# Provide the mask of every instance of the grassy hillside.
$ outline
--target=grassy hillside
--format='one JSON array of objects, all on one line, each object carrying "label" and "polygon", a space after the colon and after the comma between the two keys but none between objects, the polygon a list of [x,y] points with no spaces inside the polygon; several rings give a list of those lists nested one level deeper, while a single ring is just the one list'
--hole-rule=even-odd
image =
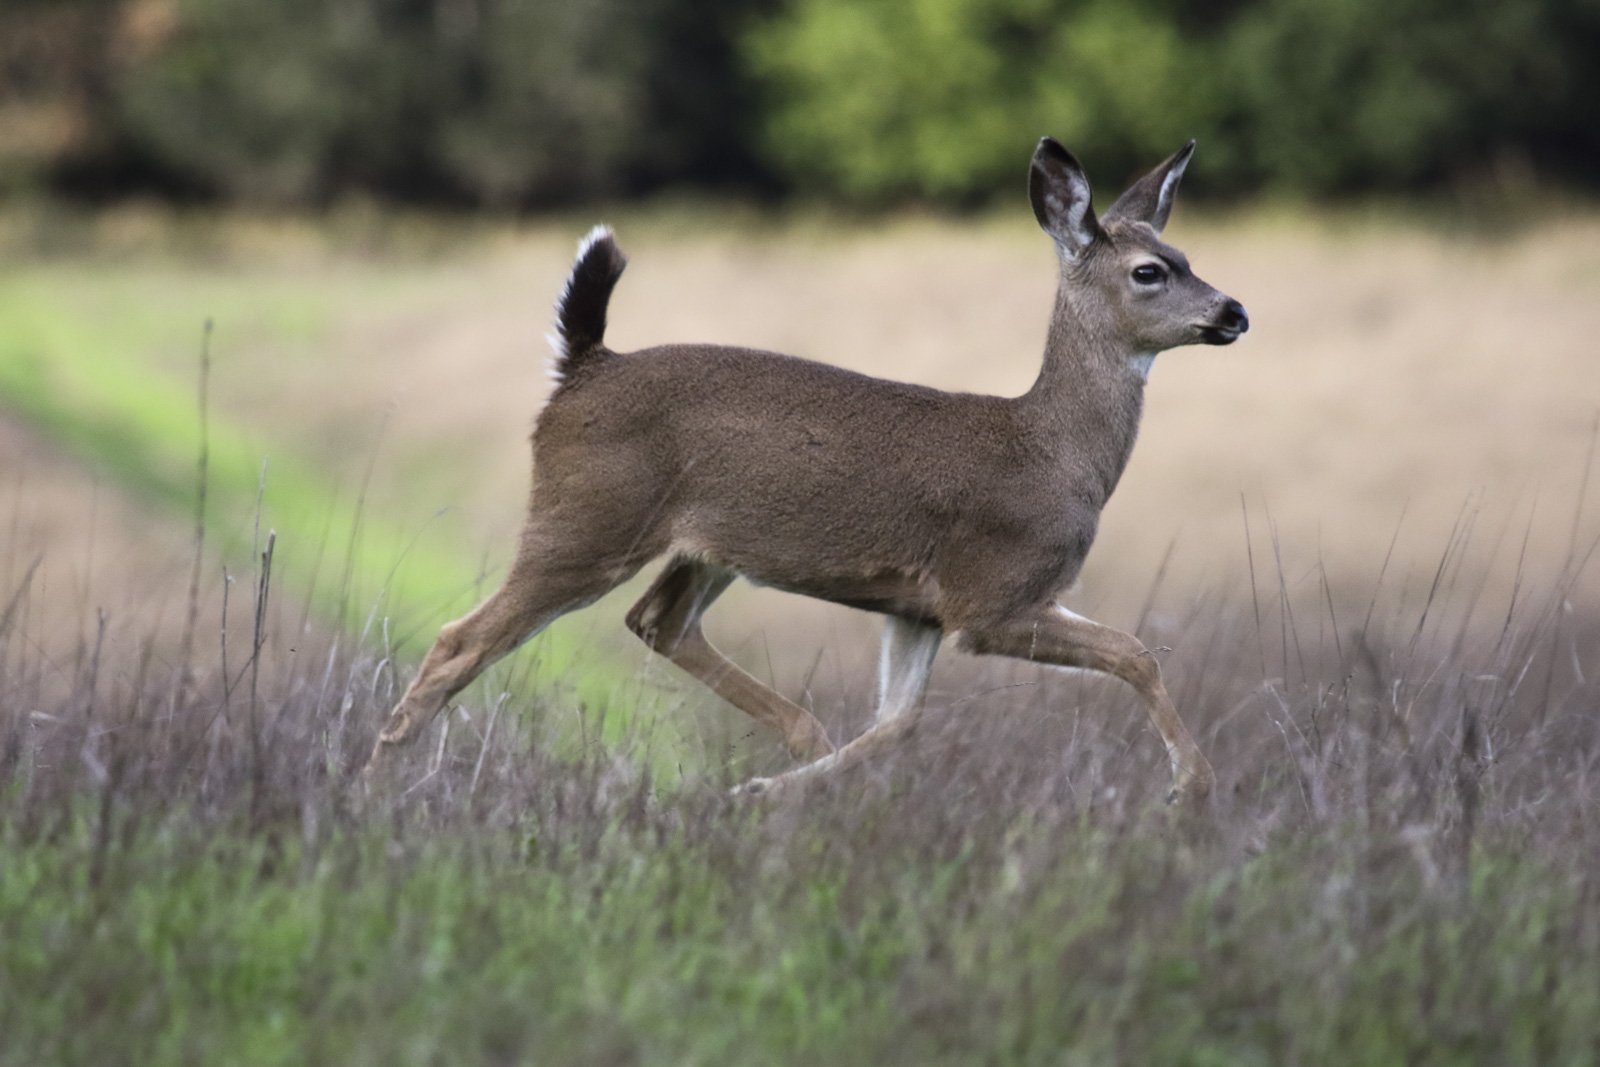
[{"label": "grassy hillside", "polygon": [[[1473,633],[1380,597],[1374,615],[1418,640],[1387,641],[1376,626],[1323,635],[1246,600],[1204,603],[1186,621],[1207,631],[1204,667],[1171,670],[1176,695],[1218,767],[1221,788],[1209,816],[1190,820],[1162,807],[1165,761],[1128,695],[1106,685],[997,665],[966,668],[960,699],[940,698],[908,748],[783,805],[735,804],[724,796],[735,769],[661,782],[643,769],[680,741],[632,722],[619,754],[551,746],[574,710],[558,696],[538,697],[532,717],[470,700],[414,751],[381,793],[366,795],[348,776],[400,681],[379,648],[340,652],[268,643],[255,670],[208,671],[184,694],[110,656],[80,659],[69,698],[39,701],[37,656],[0,626],[0,1063],[507,1063],[705,1063],[1586,1064],[1600,1035],[1600,737],[1595,728],[1598,626],[1563,614],[1561,591],[1528,591],[1501,634]],[[858,728],[859,675],[818,704],[832,730]]]},{"label": "grassy hillside", "polygon": [[[374,795],[350,777],[433,627],[499,574],[527,487],[525,432],[542,390],[540,337],[571,248],[566,226],[438,239],[439,229],[320,234],[293,222],[151,227],[137,217],[101,219],[63,248],[0,228],[20,253],[0,275],[0,518],[0,1063],[696,1063],[1587,1064],[1600,1040],[1600,608],[1595,601],[1593,484],[1596,222],[1586,217],[1489,240],[1363,221],[1206,220],[1175,234],[1203,274],[1247,302],[1258,327],[1235,349],[1164,355],[1151,381],[1145,433],[1073,606],[1135,630],[1160,652],[1173,696],[1219,771],[1219,793],[1203,819],[1164,809],[1166,760],[1132,697],[1112,683],[946,654],[922,728],[902,751],[783,804],[733,804],[727,786],[786,765],[776,741],[617,643],[628,589],[575,617],[466,692]],[[619,291],[612,336],[619,347],[693,338],[763,344],[933,384],[1016,392],[1032,372],[1050,289],[1048,253],[1025,225],[901,222],[875,229],[748,224],[707,235],[657,218],[621,227],[634,264]],[[869,625],[858,615],[746,592],[713,614],[714,635],[748,666],[814,707],[837,740],[862,729],[872,688]],[[207,533],[189,661],[179,661],[193,546],[201,335],[212,318]],[[270,581],[254,553],[277,530]]]},{"label": "grassy hillside", "polygon": [[[387,237],[401,263],[378,267],[379,250],[364,247],[348,234],[331,242],[294,225],[267,246],[265,267],[251,262],[263,239],[249,222],[233,221],[202,227],[190,248],[181,229],[158,228],[125,248],[112,222],[67,251],[44,250],[0,273],[0,401],[10,424],[7,499],[16,533],[3,556],[8,596],[35,591],[32,638],[49,645],[63,638],[63,621],[109,603],[145,603],[148,616],[135,624],[163,659],[174,655],[185,613],[183,604],[197,503],[204,494],[203,588],[209,595],[256,566],[269,533],[275,534],[273,567],[282,592],[311,608],[306,618],[317,632],[380,633],[414,653],[441,622],[473,605],[499,570],[481,543],[466,541],[444,507],[400,509],[386,484],[437,486],[460,475],[420,460],[389,463],[379,479],[387,401],[381,396],[355,396],[316,379],[351,322],[398,317],[433,287],[416,250],[394,234]],[[98,567],[92,588],[71,576],[78,598],[46,608],[40,574],[97,553],[118,553],[119,525],[100,515],[99,493],[134,502],[138,539],[165,545],[122,573]],[[582,654],[579,639],[563,627],[540,640],[540,663],[573,680],[581,699],[608,700],[613,686],[602,674],[570,670]],[[53,483],[76,480],[62,459],[94,472],[96,495],[51,493]],[[51,496],[45,539],[19,519],[37,509],[40,490]],[[160,584],[143,572],[153,558],[164,576]],[[209,597],[207,621],[218,625],[219,601]]]},{"label": "grassy hillside", "polygon": [[[196,370],[203,322],[215,321],[211,392],[218,537],[249,535],[262,461],[268,462],[267,508],[282,510],[284,543],[305,545],[346,524],[360,489],[366,487],[359,599],[370,604],[404,545],[428,563],[395,572],[424,631],[468,599],[481,572],[496,573],[506,560],[528,484],[526,431],[545,393],[543,333],[584,219],[519,229],[340,216],[324,229],[286,220],[197,220],[131,213],[52,227],[0,223],[8,267],[0,273],[0,404],[71,443],[105,475],[161,497],[186,516],[194,482]],[[1465,509],[1474,521],[1470,569],[1504,571],[1506,549],[1528,531],[1530,566],[1567,556],[1599,409],[1585,382],[1599,330],[1600,221],[1585,215],[1545,219],[1520,232],[1483,235],[1400,216],[1191,218],[1180,212],[1170,233],[1203,275],[1250,306],[1255,329],[1233,349],[1188,349],[1162,356],[1152,377],[1140,448],[1104,519],[1102,548],[1092,555],[1078,606],[1132,624],[1163,561],[1171,581],[1237,583],[1245,569],[1240,501],[1276,526],[1292,593],[1317,599],[1323,569],[1335,590],[1370,581],[1394,538],[1396,568],[1425,593],[1433,558]],[[668,340],[715,340],[797,352],[878,374],[952,388],[1019,393],[1035,373],[1055,276],[1048,245],[1021,207],[982,225],[910,220],[857,226],[677,216],[614,219],[632,264],[616,295],[610,338],[624,350]],[[780,674],[788,640],[837,619],[759,606],[760,626],[771,628]]]}]

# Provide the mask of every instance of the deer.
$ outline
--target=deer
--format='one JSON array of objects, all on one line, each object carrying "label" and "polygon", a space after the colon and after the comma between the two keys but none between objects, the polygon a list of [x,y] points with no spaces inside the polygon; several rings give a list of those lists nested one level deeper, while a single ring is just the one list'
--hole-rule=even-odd
[{"label": "deer", "polygon": [[[622,354],[605,346],[608,304],[627,263],[609,227],[597,226],[583,239],[556,309],[552,392],[532,433],[533,480],[517,551],[502,586],[470,614],[444,626],[381,730],[365,768],[366,778],[479,674],[558,617],[592,603],[662,556],[667,564],[626,615],[626,625],[653,651],[780,736],[798,766],[741,784],[735,794],[770,796],[851,767],[907,737],[923,711],[931,667],[947,636],[962,651],[1107,674],[1132,687],[1165,746],[1172,778],[1168,803],[1202,804],[1213,787],[1214,771],[1174,708],[1155,656],[1137,637],[1078,615],[1059,602],[1078,575],[1136,441],[1148,373],[1157,354],[1182,345],[1230,345],[1250,327],[1244,306],[1195,276],[1184,253],[1161,241],[1194,141],[1136,181],[1097,218],[1084,169],[1060,143],[1045,136],[1031,156],[1028,184],[1031,207],[1059,260],[1059,283],[1039,374],[1027,392],[1016,398],[949,391],[879,378],[791,355],[709,344],[670,344]],[[885,615],[874,718],[859,736],[837,748],[816,716],[727,660],[703,635],[702,615],[739,575],[756,584]]]}]

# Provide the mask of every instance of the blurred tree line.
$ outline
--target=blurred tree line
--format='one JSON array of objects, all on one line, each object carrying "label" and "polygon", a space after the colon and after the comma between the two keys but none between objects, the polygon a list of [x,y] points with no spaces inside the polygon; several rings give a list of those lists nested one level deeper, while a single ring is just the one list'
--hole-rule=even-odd
[{"label": "blurred tree line", "polygon": [[1219,191],[1280,190],[1309,196],[1541,179],[1600,187],[1600,0],[730,0],[0,0],[0,192],[39,188],[88,197],[141,193],[310,207],[356,192],[401,201],[533,209],[675,188],[776,196],[796,193],[867,205],[914,199],[965,205],[1013,188],[1036,135],[1053,132],[1111,180],[1134,173],[1194,135],[1205,145],[1200,183]]}]

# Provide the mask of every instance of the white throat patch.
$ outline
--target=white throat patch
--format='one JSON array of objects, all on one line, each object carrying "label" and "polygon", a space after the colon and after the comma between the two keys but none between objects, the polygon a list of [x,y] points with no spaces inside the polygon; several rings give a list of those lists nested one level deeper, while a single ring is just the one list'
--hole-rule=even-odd
[{"label": "white throat patch", "polygon": [[1139,375],[1142,380],[1148,380],[1151,368],[1156,357],[1156,352],[1138,353],[1129,358],[1130,365]]}]

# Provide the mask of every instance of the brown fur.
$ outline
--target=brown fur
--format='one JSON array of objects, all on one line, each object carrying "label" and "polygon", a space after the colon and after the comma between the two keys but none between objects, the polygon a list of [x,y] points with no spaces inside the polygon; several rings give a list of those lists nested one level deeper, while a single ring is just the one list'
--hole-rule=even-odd
[{"label": "brown fur", "polygon": [[[518,556],[503,588],[473,614],[445,628],[381,735],[375,753],[409,738],[482,669],[562,613],[591,602],[662,554],[673,561],[627,617],[633,631],[725,698],[779,731],[796,755],[826,758],[780,778],[752,783],[756,791],[855,761],[910,728],[938,639],[953,632],[967,649],[1103,671],[1125,679],[1141,694],[1172,755],[1176,793],[1203,798],[1212,773],[1167,699],[1155,662],[1136,639],[1058,609],[1055,598],[1075,579],[1135,443],[1149,359],[1164,349],[1198,342],[1227,343],[1248,327],[1242,307],[1193,276],[1183,255],[1158,239],[1192,144],[1135,184],[1098,223],[1081,167],[1048,138],[1034,155],[1029,187],[1037,218],[1058,245],[1062,275],[1040,376],[1027,394],[1013,398],[942,392],[774,353],[707,345],[669,345],[621,355],[603,347],[606,299],[626,263],[607,232],[587,239],[558,309],[560,385],[540,417],[533,437],[534,483]],[[743,673],[704,641],[698,618],[735,574],[788,591],[883,613],[898,621],[885,645],[884,693],[879,723],[837,754],[813,716]],[[1155,268],[1160,284],[1137,279]]]}]

